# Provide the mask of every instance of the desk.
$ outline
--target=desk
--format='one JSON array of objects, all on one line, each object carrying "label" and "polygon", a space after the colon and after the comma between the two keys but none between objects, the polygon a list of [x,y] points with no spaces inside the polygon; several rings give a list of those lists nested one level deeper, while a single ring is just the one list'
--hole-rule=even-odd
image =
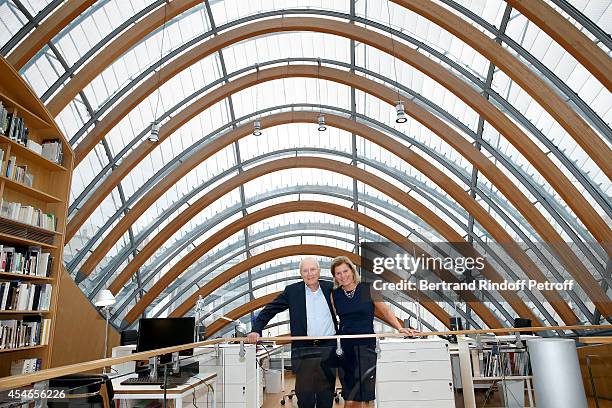
[{"label": "desk", "polygon": [[[216,408],[215,394],[216,388],[217,373],[209,372],[205,372],[193,377],[183,384],[166,390],[166,397],[170,404],[176,408],[182,408],[184,403],[187,406],[191,406],[195,395],[196,404],[194,405],[199,408]],[[121,385],[120,382],[128,378],[124,376],[113,380],[114,398],[119,404],[119,408],[129,408],[138,400],[163,400],[164,396],[164,390],[158,385]],[[208,385],[212,386],[212,393],[209,388]]]}]

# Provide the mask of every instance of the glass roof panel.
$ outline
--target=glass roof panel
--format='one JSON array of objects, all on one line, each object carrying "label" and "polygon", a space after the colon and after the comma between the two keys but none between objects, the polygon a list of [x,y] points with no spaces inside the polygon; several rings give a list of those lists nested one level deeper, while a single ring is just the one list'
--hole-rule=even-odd
[{"label": "glass roof panel", "polygon": [[0,44],[4,45],[8,41],[9,41],[14,34],[18,32],[21,27],[27,23],[28,19],[11,1],[5,1],[0,4],[0,25],[2,28],[0,31]]}]

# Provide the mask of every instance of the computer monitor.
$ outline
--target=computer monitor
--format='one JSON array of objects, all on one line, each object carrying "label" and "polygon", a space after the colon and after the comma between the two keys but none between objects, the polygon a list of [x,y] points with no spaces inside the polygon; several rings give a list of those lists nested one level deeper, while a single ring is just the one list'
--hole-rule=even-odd
[{"label": "computer monitor", "polygon": [[[141,318],[139,321],[139,326],[136,352],[146,351],[192,343],[194,342],[195,317],[181,317],[179,318]],[[180,351],[180,355],[189,356],[193,355],[193,349]]]}]

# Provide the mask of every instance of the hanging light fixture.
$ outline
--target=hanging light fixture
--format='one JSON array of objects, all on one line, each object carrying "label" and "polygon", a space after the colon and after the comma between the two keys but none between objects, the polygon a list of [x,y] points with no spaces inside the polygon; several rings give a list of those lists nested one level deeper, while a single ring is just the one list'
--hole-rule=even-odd
[{"label": "hanging light fixture", "polygon": [[157,114],[159,105],[160,104],[161,94],[160,88],[161,84],[161,71],[163,63],[163,55],[165,35],[165,30],[167,22],[167,8],[168,2],[164,6],[164,18],[162,28],[162,35],[160,47],[159,63],[156,74],[157,76],[157,85],[156,89],[157,93],[157,99],[153,115],[153,121],[151,125],[150,133],[147,138],[149,142],[155,143],[159,143],[159,134],[160,126],[158,122]]},{"label": "hanging light fixture", "polygon": [[[255,136],[260,136],[262,135],[261,126],[261,122],[259,117],[258,117],[254,120],[253,125],[253,130],[252,134]],[[258,103],[259,95],[258,88],[255,88],[255,111],[258,112]],[[255,63],[256,75],[256,83],[259,84],[259,65]]]},{"label": "hanging light fixture", "polygon": [[159,134],[160,126],[157,122],[152,122],[151,127],[150,133],[148,137],[148,140],[154,143],[160,142],[159,141]]},{"label": "hanging light fixture", "polygon": [[325,131],[327,128],[325,122],[325,118],[323,114],[320,114],[318,117],[318,131]]},{"label": "hanging light fixture", "polygon": [[397,101],[396,106],[396,123],[403,123],[407,122],[407,117],[405,112],[404,105],[402,101]]},{"label": "hanging light fixture", "polygon": [[[386,3],[387,7],[388,27],[392,44],[393,70],[394,70],[395,82],[399,84],[398,80],[397,69],[396,64],[397,60],[395,52],[395,41],[393,37],[391,22],[391,15],[389,7],[389,0],[387,0]],[[396,108],[396,123],[406,123],[408,119],[405,112],[405,108],[403,103],[400,99],[400,91],[397,87],[397,100],[395,108]]]},{"label": "hanging light fixture", "polygon": [[255,136],[261,136],[262,132],[261,131],[261,123],[259,119],[257,119],[252,123],[254,124],[254,128],[252,134]]}]

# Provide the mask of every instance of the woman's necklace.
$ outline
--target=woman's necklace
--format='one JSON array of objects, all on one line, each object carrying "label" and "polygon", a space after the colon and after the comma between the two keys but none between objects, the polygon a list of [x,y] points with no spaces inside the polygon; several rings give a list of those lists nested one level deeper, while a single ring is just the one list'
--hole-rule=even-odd
[{"label": "woman's necklace", "polygon": [[348,291],[344,289],[343,290],[348,299],[352,299],[354,297],[357,286],[354,286],[356,287],[349,291]]}]

